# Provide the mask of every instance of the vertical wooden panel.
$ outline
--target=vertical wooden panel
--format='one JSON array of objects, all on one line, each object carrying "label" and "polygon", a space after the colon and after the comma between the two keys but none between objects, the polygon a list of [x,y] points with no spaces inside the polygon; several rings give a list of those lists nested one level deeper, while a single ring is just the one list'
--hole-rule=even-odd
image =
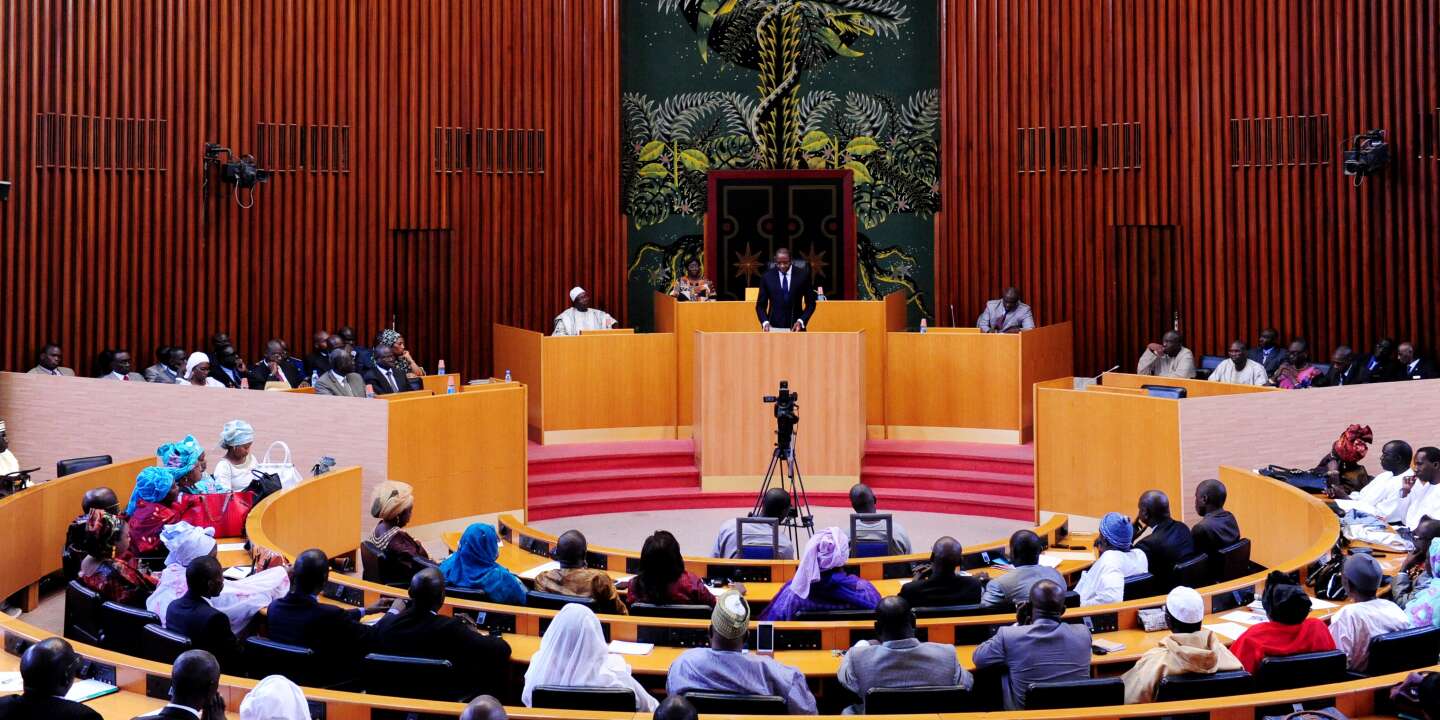
[{"label": "vertical wooden panel", "polygon": [[[286,338],[297,355],[307,351],[312,330],[352,324],[366,342],[392,321],[392,297],[417,297],[394,288],[450,287],[447,297],[428,309],[446,330],[411,350],[430,369],[440,359],[467,376],[489,371],[492,322],[543,329],[568,304],[567,289],[582,284],[614,315],[625,314],[625,245],[618,186],[618,0],[437,0],[420,4],[393,0],[116,0],[107,2],[33,1],[0,4],[0,178],[16,183],[10,201],[0,206],[0,281],[7,311],[0,315],[0,367],[21,371],[34,365],[36,346],[52,338],[64,344],[66,363],[85,373],[103,347],[128,346],[142,368],[160,343],[199,347],[216,330],[228,331],[246,357],[256,356],[269,337]],[[543,171],[435,174],[433,139],[437,127],[497,128],[516,170],[538,165]],[[257,189],[254,208],[242,209],[213,173],[202,194],[202,148],[207,141],[274,158],[282,172]],[[448,232],[454,252],[448,262],[397,263],[392,252],[394,232]]]},{"label": "vertical wooden panel", "polygon": [[[1125,319],[1148,316],[1148,309],[1115,310],[1126,298],[1163,296],[1178,277],[1182,328],[1195,351],[1220,354],[1232,338],[1254,339],[1262,325],[1275,324],[1286,336],[1305,336],[1321,356],[1343,342],[1366,350],[1382,334],[1416,339],[1434,353],[1440,326],[1430,288],[1440,271],[1440,243],[1435,198],[1440,196],[1440,159],[1427,154],[1425,119],[1440,103],[1440,0],[1321,0],[1092,0],[1059,4],[1020,0],[967,3],[942,0],[942,192],[946,202],[935,227],[937,308],[952,303],[965,321],[1006,285],[1018,285],[1042,322],[1075,321],[1076,370],[1083,373],[1133,363],[1144,347],[1119,347],[1133,337],[1156,337],[1169,326],[1122,328]],[[1386,129],[1395,149],[1393,166],[1356,188],[1341,173],[1341,142],[1372,127]],[[1111,153],[1104,125],[1137,126],[1137,167],[1075,171],[1075,127],[1102,128],[1088,151],[1098,161]],[[1127,226],[1173,228],[1177,254],[1149,273],[1133,273],[1137,260],[1110,239]],[[1038,153],[1040,128],[1050,128],[1049,148]],[[1057,140],[1069,143],[1057,158]]]}]

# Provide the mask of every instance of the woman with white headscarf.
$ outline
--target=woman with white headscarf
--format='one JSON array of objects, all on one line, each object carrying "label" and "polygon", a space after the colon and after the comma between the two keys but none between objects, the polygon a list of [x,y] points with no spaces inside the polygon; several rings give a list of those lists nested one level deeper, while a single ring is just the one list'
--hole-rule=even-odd
[{"label": "woman with white headscarf", "polygon": [[[161,541],[169,552],[166,563],[155,590],[146,601],[146,608],[163,619],[171,602],[184,595],[187,589],[186,566],[197,557],[217,555],[218,546],[214,538],[214,527],[200,528],[183,521],[164,526],[160,536]],[[239,580],[226,579],[220,595],[209,599],[211,605],[227,616],[233,632],[239,636],[255,615],[272,601],[286,595],[290,586],[288,570],[283,567],[272,567]]]},{"label": "woman with white headscarf", "polygon": [[849,558],[849,543],[847,535],[837,527],[829,527],[821,530],[811,537],[804,549],[794,578],[782,588],[760,616],[760,620],[777,621],[792,620],[799,612],[858,609],[874,609],[881,599],[880,594],[869,581],[845,572],[843,567]]},{"label": "woman with white headscarf", "polygon": [[652,712],[659,704],[633,677],[629,667],[621,656],[609,653],[600,622],[592,611],[580,604],[567,604],[556,616],[542,637],[540,645],[527,670],[521,700],[527,707],[532,706],[532,692],[538,686],[629,688],[635,693],[637,712]]},{"label": "woman with white headscarf", "polygon": [[240,720],[312,720],[308,704],[301,690],[295,683],[280,675],[270,675],[261,680],[246,696],[241,703],[239,711]]},{"label": "woman with white headscarf", "polygon": [[211,368],[211,363],[207,354],[198,351],[192,353],[187,360],[183,376],[176,379],[175,383],[181,385],[189,385],[224,388],[223,384],[209,376]]},{"label": "woman with white headscarf", "polygon": [[247,489],[254,478],[251,472],[258,463],[251,450],[255,435],[253,427],[246,421],[237,419],[226,423],[222,429],[220,440],[220,446],[227,454],[217,462],[213,476],[216,481],[223,484],[231,491],[238,492]]}]

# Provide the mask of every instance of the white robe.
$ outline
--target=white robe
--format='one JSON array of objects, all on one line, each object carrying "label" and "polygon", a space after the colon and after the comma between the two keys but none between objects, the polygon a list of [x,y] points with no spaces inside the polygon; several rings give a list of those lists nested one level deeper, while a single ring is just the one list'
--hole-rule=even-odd
[{"label": "white robe", "polygon": [[18,460],[12,452],[7,449],[0,453],[0,476],[20,471]]},{"label": "white robe", "polygon": [[[289,575],[284,567],[273,567],[238,581],[225,580],[221,595],[208,599],[212,607],[226,615],[234,633],[240,634],[256,614],[273,600],[285,596],[290,588]],[[146,608],[164,620],[169,605],[187,591],[184,565],[170,564],[162,572],[155,590],[146,600]]]},{"label": "white robe", "polygon": [[616,324],[616,320],[609,314],[594,308],[582,312],[572,306],[556,317],[552,336],[577,336],[583,331],[609,329]]}]

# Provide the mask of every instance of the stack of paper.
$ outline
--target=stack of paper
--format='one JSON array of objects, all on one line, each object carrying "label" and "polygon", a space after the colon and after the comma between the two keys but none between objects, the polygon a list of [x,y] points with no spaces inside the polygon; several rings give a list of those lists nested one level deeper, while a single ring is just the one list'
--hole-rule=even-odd
[{"label": "stack of paper", "polygon": [[561,565],[556,561],[550,561],[533,567],[518,574],[519,577],[523,579],[534,580],[541,574],[550,570],[559,569]]},{"label": "stack of paper", "polygon": [[1232,641],[1236,639],[1248,629],[1246,626],[1231,622],[1220,622],[1222,623],[1206,624],[1202,627],[1218,634],[1227,639]]},{"label": "stack of paper", "polygon": [[97,680],[87,679],[75,681],[65,696],[66,699],[78,702],[83,702],[103,696],[118,692],[118,687]]},{"label": "stack of paper", "polygon": [[650,643],[641,643],[617,640],[612,640],[609,645],[609,652],[621,655],[633,655],[640,656],[647,655],[652,652],[654,648],[654,644]]},{"label": "stack of paper", "polygon": [[1221,619],[1230,622],[1246,625],[1252,625],[1267,621],[1267,616],[1262,612],[1254,612],[1243,610],[1236,610],[1221,616]]}]

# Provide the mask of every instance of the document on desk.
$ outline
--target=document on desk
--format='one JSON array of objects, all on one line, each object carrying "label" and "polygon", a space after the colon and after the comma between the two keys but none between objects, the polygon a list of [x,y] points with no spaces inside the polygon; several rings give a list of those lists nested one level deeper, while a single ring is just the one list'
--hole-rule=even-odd
[{"label": "document on desk", "polygon": [[1235,610],[1219,617],[1221,620],[1246,625],[1252,625],[1264,622],[1269,618],[1262,612],[1254,612],[1243,610]]},{"label": "document on desk", "polygon": [[236,542],[234,543],[219,543],[217,546],[217,552],[228,552],[245,551],[245,542]]},{"label": "document on desk", "polygon": [[1222,623],[1206,624],[1201,626],[1232,641],[1236,639],[1248,629],[1246,626],[1231,622],[1220,622]]},{"label": "document on desk", "polygon": [[0,672],[0,693],[19,693],[23,691],[23,680],[20,672]]},{"label": "document on desk", "polygon": [[103,696],[118,692],[118,687],[93,679],[76,680],[64,697],[69,700],[82,703]]},{"label": "document on desk", "polygon": [[556,561],[550,561],[533,567],[518,574],[521,579],[534,580],[541,574],[550,570],[559,569],[561,565]]},{"label": "document on desk", "polygon": [[1090,562],[1094,561],[1094,556],[1091,552],[1085,551],[1049,550],[1041,553],[1039,560],[1041,565],[1053,568],[1065,561]]},{"label": "document on desk", "polygon": [[630,655],[641,656],[650,654],[655,647],[653,643],[642,643],[617,640],[612,640],[609,645],[609,652],[621,655]]}]

